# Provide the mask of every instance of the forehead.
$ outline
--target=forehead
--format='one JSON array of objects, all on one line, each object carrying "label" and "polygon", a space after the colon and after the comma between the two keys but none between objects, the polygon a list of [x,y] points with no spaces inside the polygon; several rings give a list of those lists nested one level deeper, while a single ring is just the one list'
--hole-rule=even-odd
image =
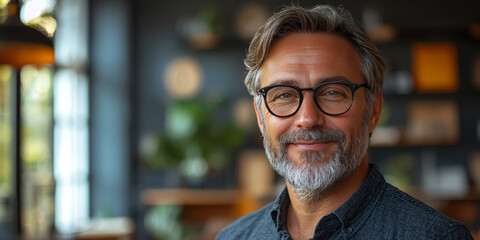
[{"label": "forehead", "polygon": [[293,33],[281,38],[274,42],[261,67],[262,73],[260,80],[262,86],[278,83],[285,81],[300,81],[307,84],[311,83],[318,83],[331,78],[344,78],[349,81],[357,83],[361,83],[363,79],[360,64],[360,59],[356,50],[350,42],[344,38],[338,35],[327,33]]}]

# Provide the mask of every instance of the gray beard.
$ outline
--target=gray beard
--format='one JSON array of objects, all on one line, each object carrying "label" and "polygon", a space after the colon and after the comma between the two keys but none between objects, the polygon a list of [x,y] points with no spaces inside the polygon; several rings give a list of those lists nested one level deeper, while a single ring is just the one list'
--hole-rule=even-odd
[{"label": "gray beard", "polygon": [[[333,185],[346,176],[350,175],[360,164],[368,149],[368,121],[359,132],[352,136],[352,140],[347,147],[345,133],[339,130],[320,129],[308,130],[300,129],[296,131],[286,132],[279,136],[278,148],[273,144],[268,133],[264,131],[263,140],[267,156],[272,167],[278,174],[286,179],[292,187],[297,198],[310,202],[321,199],[325,192]],[[293,161],[289,159],[287,152],[287,147],[289,143],[300,140],[307,141],[317,140],[324,141],[331,141],[336,143],[337,147],[328,160],[323,151],[307,151],[300,154],[300,163],[296,165]],[[264,124],[263,129],[266,129]]]}]

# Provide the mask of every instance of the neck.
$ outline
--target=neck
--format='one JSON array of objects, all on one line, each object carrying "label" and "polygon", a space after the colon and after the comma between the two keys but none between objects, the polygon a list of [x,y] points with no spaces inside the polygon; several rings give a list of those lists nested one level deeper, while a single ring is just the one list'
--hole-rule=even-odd
[{"label": "neck", "polygon": [[369,168],[367,156],[365,157],[357,168],[349,175],[345,177],[320,195],[315,201],[309,201],[301,199],[296,196],[295,191],[287,181],[287,188],[291,202],[288,213],[287,220],[287,227],[293,239],[310,239],[313,235],[316,225],[321,218],[329,214],[339,207],[351,197],[360,187],[368,173]]}]

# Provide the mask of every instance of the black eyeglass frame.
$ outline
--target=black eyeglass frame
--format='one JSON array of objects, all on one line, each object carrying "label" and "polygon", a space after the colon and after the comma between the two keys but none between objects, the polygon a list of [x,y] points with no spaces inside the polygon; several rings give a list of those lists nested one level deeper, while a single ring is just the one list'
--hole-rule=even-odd
[{"label": "black eyeglass frame", "polygon": [[[311,90],[313,91],[313,98],[315,103],[322,113],[332,116],[338,116],[344,114],[349,111],[353,103],[354,95],[355,91],[360,88],[363,87],[370,89],[367,83],[361,84],[357,84],[349,82],[339,81],[333,81],[331,82],[325,82],[318,85],[313,88],[301,88],[297,86],[293,85],[285,84],[276,84],[264,87],[257,90],[257,93],[263,96],[266,107],[271,114],[277,117],[288,117],[292,116],[296,114],[300,108],[303,102],[303,95],[302,91]],[[349,87],[351,91],[352,97],[349,107],[343,112],[335,114],[328,113],[323,110],[318,102],[316,97],[318,88],[329,84],[340,84],[345,85]],[[296,110],[292,113],[284,116],[275,114],[270,108],[267,103],[267,98],[266,100],[267,92],[271,89],[277,87],[289,87],[294,88],[298,92],[300,97],[298,106]]]}]

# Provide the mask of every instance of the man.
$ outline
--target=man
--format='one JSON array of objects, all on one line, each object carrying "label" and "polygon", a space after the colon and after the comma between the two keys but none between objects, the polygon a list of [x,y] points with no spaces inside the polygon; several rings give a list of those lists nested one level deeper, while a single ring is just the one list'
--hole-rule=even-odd
[{"label": "man", "polygon": [[381,111],[383,100],[381,89],[383,81],[384,63],[378,50],[346,10],[323,6],[306,9],[292,5],[273,15],[258,31],[250,45],[245,62],[248,72],[245,82],[249,91],[254,97],[258,124],[262,133],[267,156],[272,166],[286,181],[286,188],[275,201],[258,211],[245,216],[221,232],[217,239],[393,239],[472,239],[468,229],[461,223],[450,219],[387,183],[374,165],[369,164],[367,152],[369,137],[376,125]]}]

